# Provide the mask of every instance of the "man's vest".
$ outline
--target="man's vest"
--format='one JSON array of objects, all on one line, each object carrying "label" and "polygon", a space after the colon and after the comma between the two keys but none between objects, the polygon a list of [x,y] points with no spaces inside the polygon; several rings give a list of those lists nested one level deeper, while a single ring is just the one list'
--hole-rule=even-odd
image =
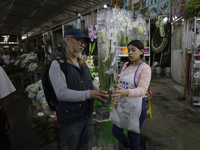
[{"label": "man's vest", "polygon": [[[84,120],[91,117],[93,113],[94,100],[88,99],[84,101],[74,102],[67,102],[56,100],[55,104],[57,118],[59,123],[65,125],[65,124],[69,124]],[[64,53],[62,53],[61,57],[66,63],[66,67],[64,72],[68,88],[74,90],[79,91],[92,90],[93,88],[92,78],[88,67],[85,62],[81,67],[80,65],[80,69],[76,66],[67,62],[67,59]]]}]

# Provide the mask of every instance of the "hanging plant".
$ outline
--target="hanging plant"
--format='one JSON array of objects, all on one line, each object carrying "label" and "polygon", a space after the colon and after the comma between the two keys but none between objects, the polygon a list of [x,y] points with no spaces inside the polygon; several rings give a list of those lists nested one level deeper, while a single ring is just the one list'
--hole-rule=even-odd
[{"label": "hanging plant", "polygon": [[181,7],[182,7],[183,14],[184,13],[186,13],[188,18],[192,17],[196,17],[195,16],[197,17],[200,16],[200,1],[198,0],[183,0],[183,3]]}]

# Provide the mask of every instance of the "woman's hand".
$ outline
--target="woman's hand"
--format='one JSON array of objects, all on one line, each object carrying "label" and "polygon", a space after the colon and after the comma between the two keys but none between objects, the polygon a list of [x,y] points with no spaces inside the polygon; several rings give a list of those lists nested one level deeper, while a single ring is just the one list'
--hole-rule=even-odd
[{"label": "woman's hand", "polygon": [[113,91],[111,92],[115,95],[112,95],[113,99],[113,100],[117,101],[122,98],[128,96],[129,92],[127,89],[125,89],[118,85],[115,85],[119,88],[118,89],[117,91]]}]

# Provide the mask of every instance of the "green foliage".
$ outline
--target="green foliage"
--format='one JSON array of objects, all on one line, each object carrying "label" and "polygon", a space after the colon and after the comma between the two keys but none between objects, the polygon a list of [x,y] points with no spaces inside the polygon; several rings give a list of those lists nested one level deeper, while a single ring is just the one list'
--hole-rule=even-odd
[{"label": "green foliage", "polygon": [[184,13],[186,13],[188,18],[192,17],[196,17],[195,16],[197,17],[200,16],[200,1],[198,0],[183,0],[184,3],[181,5],[183,12]]},{"label": "green foliage", "polygon": [[17,79],[23,76],[28,76],[29,74],[29,73],[25,71],[20,69],[20,63],[19,65],[15,65],[12,63],[8,64],[5,68],[4,66],[3,68],[9,77],[14,78],[12,79]]},{"label": "green foliage", "polygon": [[110,54],[108,57],[108,59],[99,63],[99,77],[100,85],[100,89],[109,92],[107,93],[111,93],[111,89],[113,85],[114,87],[114,73],[110,74],[107,74],[105,73],[107,69],[108,70],[111,65],[113,56],[113,54]]}]

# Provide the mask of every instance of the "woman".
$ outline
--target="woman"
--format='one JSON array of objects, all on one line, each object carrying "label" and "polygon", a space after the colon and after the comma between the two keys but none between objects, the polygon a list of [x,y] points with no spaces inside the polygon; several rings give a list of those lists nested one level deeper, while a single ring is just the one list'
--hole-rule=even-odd
[{"label": "woman", "polygon": [[[132,150],[138,150],[140,145],[140,139],[139,137],[140,129],[146,117],[147,111],[146,101],[144,97],[147,90],[149,86],[151,77],[151,70],[149,66],[145,63],[142,60],[144,53],[144,46],[142,42],[138,40],[132,40],[128,45],[128,54],[129,62],[125,63],[122,69],[119,82],[119,85],[115,85],[118,87],[118,91],[113,91],[114,106],[111,115],[111,121],[113,122],[113,126],[112,131],[115,137],[123,144],[125,148]],[[124,129],[128,130],[128,138],[123,132]]]}]

